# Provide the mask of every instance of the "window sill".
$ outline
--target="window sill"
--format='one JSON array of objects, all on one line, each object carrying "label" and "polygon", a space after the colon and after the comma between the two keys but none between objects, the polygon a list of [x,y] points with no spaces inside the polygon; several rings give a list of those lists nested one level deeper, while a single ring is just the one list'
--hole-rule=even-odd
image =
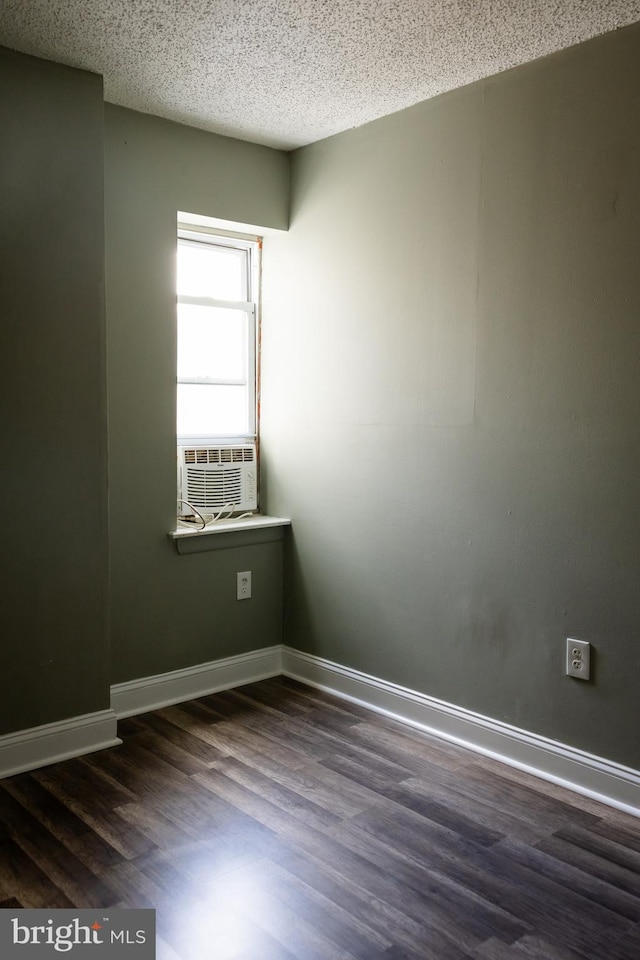
[{"label": "window sill", "polygon": [[179,528],[169,533],[169,537],[174,541],[178,553],[182,554],[204,552],[280,540],[284,538],[284,527],[291,524],[291,520],[286,518],[257,515],[257,516],[237,521],[222,521],[202,529]]}]

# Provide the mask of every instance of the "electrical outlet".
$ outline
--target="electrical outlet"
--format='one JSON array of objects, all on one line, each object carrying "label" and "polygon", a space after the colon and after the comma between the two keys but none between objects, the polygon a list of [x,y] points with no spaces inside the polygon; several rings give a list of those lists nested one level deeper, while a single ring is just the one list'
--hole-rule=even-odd
[{"label": "electrical outlet", "polygon": [[251,571],[237,572],[237,600],[242,600],[251,598]]},{"label": "electrical outlet", "polygon": [[572,638],[566,638],[566,675],[585,680],[590,679],[590,643]]}]

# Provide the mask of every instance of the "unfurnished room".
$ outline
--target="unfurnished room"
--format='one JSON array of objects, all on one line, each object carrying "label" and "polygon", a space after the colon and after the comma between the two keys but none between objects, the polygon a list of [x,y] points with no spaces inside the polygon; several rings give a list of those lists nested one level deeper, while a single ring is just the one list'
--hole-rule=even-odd
[{"label": "unfurnished room", "polygon": [[638,960],[640,943],[640,2],[495,0],[0,0],[0,159],[1,497],[6,513],[1,585],[0,756],[0,955],[186,960]]}]

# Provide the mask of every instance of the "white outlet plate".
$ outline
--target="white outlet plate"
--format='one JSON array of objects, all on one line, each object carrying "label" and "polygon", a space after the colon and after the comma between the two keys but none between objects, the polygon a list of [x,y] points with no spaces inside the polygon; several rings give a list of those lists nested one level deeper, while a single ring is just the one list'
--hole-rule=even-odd
[{"label": "white outlet plate", "polygon": [[590,676],[590,645],[588,642],[579,640],[572,638],[566,638],[566,674],[572,677],[585,680],[589,680]]},{"label": "white outlet plate", "polygon": [[237,600],[242,600],[251,598],[251,571],[237,572]]}]

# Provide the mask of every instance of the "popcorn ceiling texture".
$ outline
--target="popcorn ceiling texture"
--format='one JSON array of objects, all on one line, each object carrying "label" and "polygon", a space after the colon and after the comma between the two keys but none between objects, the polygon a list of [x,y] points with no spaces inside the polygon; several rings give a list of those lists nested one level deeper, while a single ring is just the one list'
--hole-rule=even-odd
[{"label": "popcorn ceiling texture", "polygon": [[303,145],[396,111],[423,100],[640,19],[640,0],[372,0],[0,0],[0,45],[103,74],[107,101],[216,132],[285,149]]}]

